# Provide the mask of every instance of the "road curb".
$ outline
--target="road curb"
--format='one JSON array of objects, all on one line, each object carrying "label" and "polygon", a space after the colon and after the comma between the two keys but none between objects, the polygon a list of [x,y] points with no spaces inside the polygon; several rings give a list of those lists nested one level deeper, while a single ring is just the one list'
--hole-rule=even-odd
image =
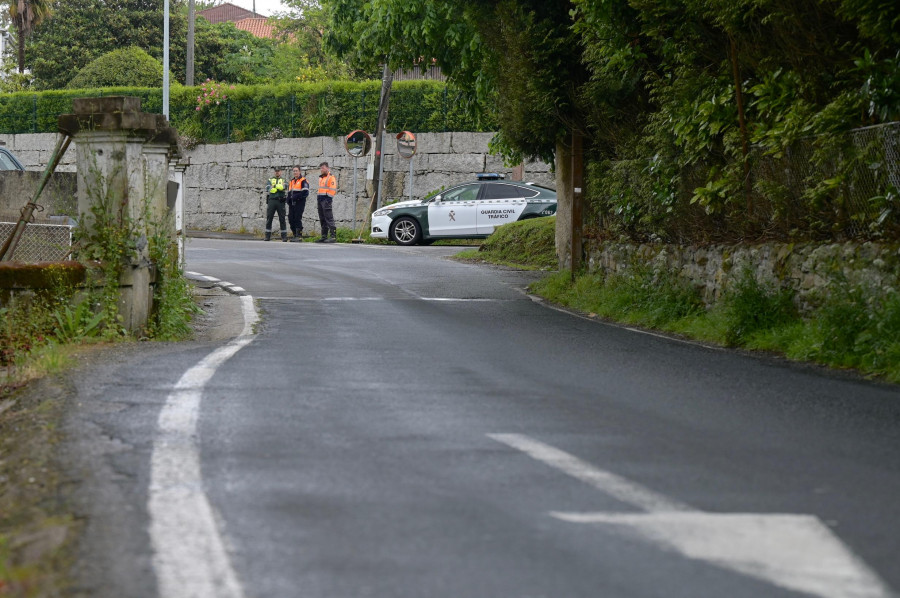
[{"label": "road curb", "polygon": [[231,294],[239,296],[244,296],[248,295],[247,291],[242,287],[235,285],[232,283],[210,276],[195,272],[190,271],[183,274],[188,279],[197,282],[208,283],[213,287],[217,287]]}]

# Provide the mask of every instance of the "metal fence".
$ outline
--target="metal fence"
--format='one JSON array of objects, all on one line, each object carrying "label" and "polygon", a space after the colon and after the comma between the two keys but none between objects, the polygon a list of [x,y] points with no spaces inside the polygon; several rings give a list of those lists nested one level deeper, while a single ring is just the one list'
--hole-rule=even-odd
[{"label": "metal fence", "polygon": [[[370,130],[375,127],[381,87],[361,84],[346,84],[330,89],[326,87],[275,95],[264,93],[244,98],[229,97],[219,105],[206,106],[198,112],[195,94],[185,92],[173,95],[170,107],[170,122],[183,134],[210,142],[236,142],[276,137],[339,136],[358,128]],[[410,130],[421,132],[471,131],[493,131],[497,127],[492,116],[484,116],[480,122],[472,119],[466,110],[460,94],[443,85],[410,82],[406,85],[400,84],[392,92],[388,126],[389,130]],[[72,98],[118,93],[141,98],[143,112],[161,112],[162,99],[161,90],[141,88],[115,91],[46,92],[39,94],[11,94],[7,97],[0,97],[0,133],[11,134],[56,132],[58,115],[72,112]]]},{"label": "metal fence", "polygon": [[848,134],[828,138],[807,139],[793,145],[780,156],[762,156],[752,164],[751,179],[754,191],[752,199],[762,218],[782,234],[805,229],[812,233],[829,234],[842,238],[858,238],[894,236],[900,223],[900,206],[895,195],[900,188],[900,122],[851,130]]},{"label": "metal fence", "polygon": [[[12,260],[27,263],[32,263],[48,261],[60,261],[66,259],[71,252],[72,242],[72,226],[68,224],[44,223],[28,223],[12,256]],[[4,243],[13,232],[16,226],[16,222],[0,221],[0,246]]]},{"label": "metal fence", "polygon": [[719,203],[709,206],[694,200],[697,189],[708,185],[711,164],[696,164],[679,170],[677,189],[653,178],[651,173],[655,165],[652,160],[625,160],[606,163],[598,179],[592,182],[601,190],[592,194],[593,207],[599,219],[600,234],[608,236],[628,235],[637,240],[661,240],[678,243],[700,243],[778,240],[900,240],[900,121],[857,129],[844,134],[802,139],[779,153],[766,152],[763,148],[753,148],[748,159],[747,175],[741,188],[728,190]]}]

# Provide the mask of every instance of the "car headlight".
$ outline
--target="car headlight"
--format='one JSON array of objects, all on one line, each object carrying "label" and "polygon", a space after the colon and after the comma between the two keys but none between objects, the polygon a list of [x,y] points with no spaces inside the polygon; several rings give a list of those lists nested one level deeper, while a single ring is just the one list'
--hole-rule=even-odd
[{"label": "car headlight", "polygon": [[373,216],[380,217],[389,215],[393,210],[389,209],[381,209],[383,210],[374,211]]}]

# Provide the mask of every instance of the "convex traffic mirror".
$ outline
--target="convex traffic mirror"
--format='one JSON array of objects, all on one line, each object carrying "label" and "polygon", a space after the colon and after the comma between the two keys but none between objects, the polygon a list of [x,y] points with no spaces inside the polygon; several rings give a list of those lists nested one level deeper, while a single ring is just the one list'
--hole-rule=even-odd
[{"label": "convex traffic mirror", "polygon": [[396,135],[398,152],[401,157],[406,159],[410,159],[415,155],[417,148],[417,141],[415,135],[409,131],[405,131]]},{"label": "convex traffic mirror", "polygon": [[370,152],[372,145],[372,140],[369,134],[363,130],[356,130],[349,134],[345,139],[345,146],[346,150],[351,157],[357,158],[366,156]]}]

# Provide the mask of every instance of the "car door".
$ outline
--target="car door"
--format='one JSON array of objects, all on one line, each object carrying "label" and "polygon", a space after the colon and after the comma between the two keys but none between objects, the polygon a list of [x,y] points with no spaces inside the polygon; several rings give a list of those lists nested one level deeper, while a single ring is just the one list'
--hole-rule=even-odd
[{"label": "car door", "polygon": [[430,236],[463,236],[476,234],[476,214],[481,184],[476,183],[459,186],[448,190],[441,194],[440,198],[430,203],[428,209],[429,232]]},{"label": "car door", "polygon": [[493,233],[496,227],[511,222],[517,221],[527,205],[525,196],[535,195],[532,190],[520,186],[503,183],[487,183],[478,204],[476,222],[477,235],[488,235]]}]

